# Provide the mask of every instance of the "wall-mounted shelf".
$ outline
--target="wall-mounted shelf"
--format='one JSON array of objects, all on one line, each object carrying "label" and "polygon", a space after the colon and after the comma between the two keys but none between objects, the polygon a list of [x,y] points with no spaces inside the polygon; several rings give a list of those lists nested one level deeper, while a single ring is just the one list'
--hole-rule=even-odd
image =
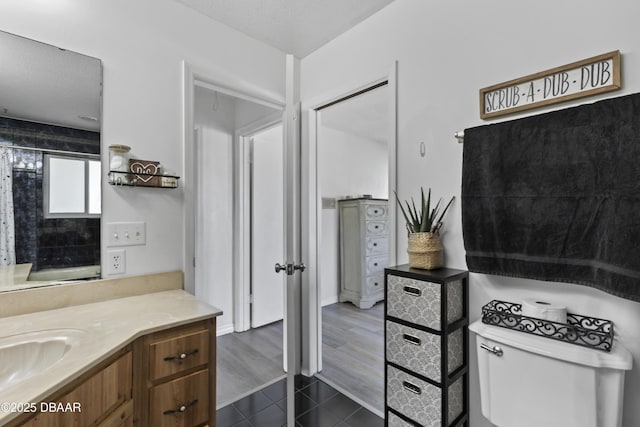
[{"label": "wall-mounted shelf", "polygon": [[142,173],[135,173],[120,171],[108,171],[108,181],[110,185],[117,186],[143,187],[166,188],[177,188],[180,177],[171,175],[152,174]]}]

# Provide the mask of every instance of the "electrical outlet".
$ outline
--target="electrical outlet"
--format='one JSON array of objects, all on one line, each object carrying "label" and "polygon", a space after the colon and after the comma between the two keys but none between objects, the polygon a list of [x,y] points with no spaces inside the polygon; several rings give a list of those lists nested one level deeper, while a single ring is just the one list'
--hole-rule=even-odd
[{"label": "electrical outlet", "polygon": [[126,271],[126,253],[124,249],[119,249],[113,250],[107,252],[108,257],[107,266],[107,274],[111,275],[118,274],[124,274]]}]

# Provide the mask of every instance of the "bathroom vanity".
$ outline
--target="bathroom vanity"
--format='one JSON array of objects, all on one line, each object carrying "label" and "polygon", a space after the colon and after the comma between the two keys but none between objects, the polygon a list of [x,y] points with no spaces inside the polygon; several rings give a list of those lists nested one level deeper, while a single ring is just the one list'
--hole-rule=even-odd
[{"label": "bathroom vanity", "polygon": [[[10,379],[0,376],[0,402],[14,404],[13,408],[3,407],[0,413],[0,426],[47,426],[92,425],[104,427],[149,426],[182,426],[186,427],[215,426],[215,393],[216,317],[222,312],[197,300],[182,289],[159,292],[8,317],[0,319],[0,351],[5,351],[5,344],[33,346],[25,354],[35,351],[50,362],[44,366],[17,366],[23,363],[15,353],[9,357],[9,362],[18,364],[13,372],[24,372],[18,379]],[[63,343],[62,350],[56,353],[56,343]]]}]

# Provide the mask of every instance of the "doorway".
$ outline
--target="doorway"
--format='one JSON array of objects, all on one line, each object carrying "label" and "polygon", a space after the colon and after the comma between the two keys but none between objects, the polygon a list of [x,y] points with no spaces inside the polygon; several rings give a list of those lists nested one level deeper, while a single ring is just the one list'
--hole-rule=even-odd
[{"label": "doorway", "polygon": [[278,109],[227,93],[212,85],[196,86],[194,93],[194,133],[195,217],[195,296],[221,309],[225,313],[217,319],[218,351],[217,406],[224,406],[285,377],[283,341],[284,276],[275,274],[273,264],[284,256],[283,149],[282,112]]},{"label": "doorway", "polygon": [[[392,198],[396,185],[396,63],[389,70],[350,91],[337,91],[304,103],[309,152],[306,158],[309,173],[310,213],[307,222],[313,239],[308,248],[310,258],[316,260],[313,273],[309,277],[309,286],[317,288],[317,327],[313,339],[317,339],[317,356],[315,367],[318,377],[376,414],[383,416],[384,401],[383,378],[384,368],[383,331],[383,295],[374,297],[374,301],[352,301],[354,296],[341,293],[341,270],[339,218],[340,205],[344,202],[378,200],[384,205],[386,234],[386,249],[375,255],[384,258],[384,265],[394,265],[396,261],[396,208]],[[378,264],[376,271],[371,271],[377,278],[370,283],[383,287],[383,265]],[[341,174],[329,169],[338,167],[343,162],[345,171]],[[377,385],[363,381],[377,375]],[[367,175],[367,165],[377,172]],[[373,347],[367,350],[372,341]]]}]

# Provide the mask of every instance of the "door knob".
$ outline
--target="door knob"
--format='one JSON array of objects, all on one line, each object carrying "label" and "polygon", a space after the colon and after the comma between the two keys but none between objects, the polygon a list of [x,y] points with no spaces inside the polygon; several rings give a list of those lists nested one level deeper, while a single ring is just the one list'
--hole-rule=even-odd
[{"label": "door knob", "polygon": [[276,273],[280,273],[281,271],[285,271],[287,275],[293,275],[296,270],[297,270],[301,272],[305,271],[306,267],[304,263],[299,263],[301,264],[296,265],[292,263],[286,263],[283,265],[279,264],[281,263],[276,263],[275,266],[275,271]]}]

